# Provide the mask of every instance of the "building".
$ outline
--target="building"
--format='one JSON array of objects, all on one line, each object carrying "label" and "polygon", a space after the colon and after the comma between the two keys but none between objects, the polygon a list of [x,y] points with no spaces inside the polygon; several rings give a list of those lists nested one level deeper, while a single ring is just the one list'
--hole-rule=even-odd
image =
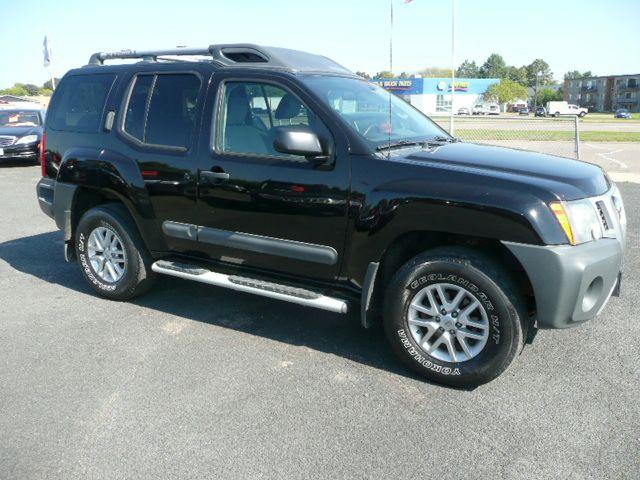
[{"label": "building", "polygon": [[[427,115],[443,114],[449,114],[451,110],[451,78],[395,78],[391,79],[374,79],[373,82],[400,96]],[[455,80],[455,89],[453,110],[455,114],[460,108],[465,107],[470,110],[475,105],[483,102],[483,96],[490,85],[501,82],[499,78],[460,78]]]},{"label": "building", "polygon": [[577,105],[588,108],[593,111],[614,111],[619,108],[626,108],[633,112],[640,112],[640,74],[633,75],[603,76],[569,80],[565,81],[564,100]]}]

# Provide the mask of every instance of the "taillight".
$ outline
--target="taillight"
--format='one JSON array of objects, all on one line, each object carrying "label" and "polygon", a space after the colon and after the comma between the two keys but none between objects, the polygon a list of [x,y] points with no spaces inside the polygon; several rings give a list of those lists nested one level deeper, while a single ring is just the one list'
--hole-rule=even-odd
[{"label": "taillight", "polygon": [[41,172],[43,177],[47,176],[46,165],[46,157],[45,153],[46,147],[46,133],[43,133],[42,136],[39,147],[39,157],[41,165]]}]

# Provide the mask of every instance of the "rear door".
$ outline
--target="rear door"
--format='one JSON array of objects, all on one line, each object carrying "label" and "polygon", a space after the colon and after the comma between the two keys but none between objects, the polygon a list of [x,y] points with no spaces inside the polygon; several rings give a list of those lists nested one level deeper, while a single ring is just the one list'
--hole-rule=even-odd
[{"label": "rear door", "polygon": [[179,252],[189,252],[195,248],[195,230],[190,226],[196,222],[197,208],[197,143],[198,137],[197,120],[201,112],[208,76],[207,71],[184,70],[179,66],[170,66],[160,71],[155,71],[151,68],[137,72],[128,80],[117,131],[127,149],[126,156],[135,160],[142,175],[156,224],[154,230],[161,232],[169,250]]},{"label": "rear door", "polygon": [[[349,193],[349,159],[347,140],[328,114],[290,79],[252,73],[240,76],[230,73],[219,74],[206,107],[211,124],[204,126],[201,142],[199,196],[199,240],[202,250],[212,259],[283,273],[323,280],[333,280],[338,276],[344,245]],[[318,163],[303,157],[278,153],[272,146],[276,128],[300,124],[316,132],[328,156],[328,161]],[[210,137],[205,143],[204,132]]]}]

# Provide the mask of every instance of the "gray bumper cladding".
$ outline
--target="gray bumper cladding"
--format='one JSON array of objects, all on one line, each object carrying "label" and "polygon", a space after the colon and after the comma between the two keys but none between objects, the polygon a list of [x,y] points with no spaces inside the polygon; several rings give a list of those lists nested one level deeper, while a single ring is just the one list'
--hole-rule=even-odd
[{"label": "gray bumper cladding", "polygon": [[43,177],[38,181],[36,188],[37,197],[39,205],[41,209],[45,214],[51,218],[54,218],[53,206],[55,185],[55,180]]},{"label": "gray bumper cladding", "polygon": [[617,284],[622,265],[624,246],[618,239],[605,238],[596,241],[574,246],[567,245],[555,246],[538,246],[506,242],[504,244],[522,264],[532,284],[536,301],[538,327],[543,328],[566,328],[591,319],[598,315],[609,299]]},{"label": "gray bumper cladding", "polygon": [[74,199],[78,186],[57,181],[43,176],[39,181],[36,187],[37,196],[40,208],[45,214],[54,219],[58,228],[64,231],[65,235],[65,241],[70,240],[72,235],[71,226],[71,211]]}]

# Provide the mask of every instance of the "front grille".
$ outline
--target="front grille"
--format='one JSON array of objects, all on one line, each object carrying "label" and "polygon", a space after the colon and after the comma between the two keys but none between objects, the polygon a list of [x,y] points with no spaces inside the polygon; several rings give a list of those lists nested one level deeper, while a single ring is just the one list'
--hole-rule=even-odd
[{"label": "front grille", "polygon": [[17,137],[13,136],[0,136],[0,147],[5,147],[13,145]]}]

